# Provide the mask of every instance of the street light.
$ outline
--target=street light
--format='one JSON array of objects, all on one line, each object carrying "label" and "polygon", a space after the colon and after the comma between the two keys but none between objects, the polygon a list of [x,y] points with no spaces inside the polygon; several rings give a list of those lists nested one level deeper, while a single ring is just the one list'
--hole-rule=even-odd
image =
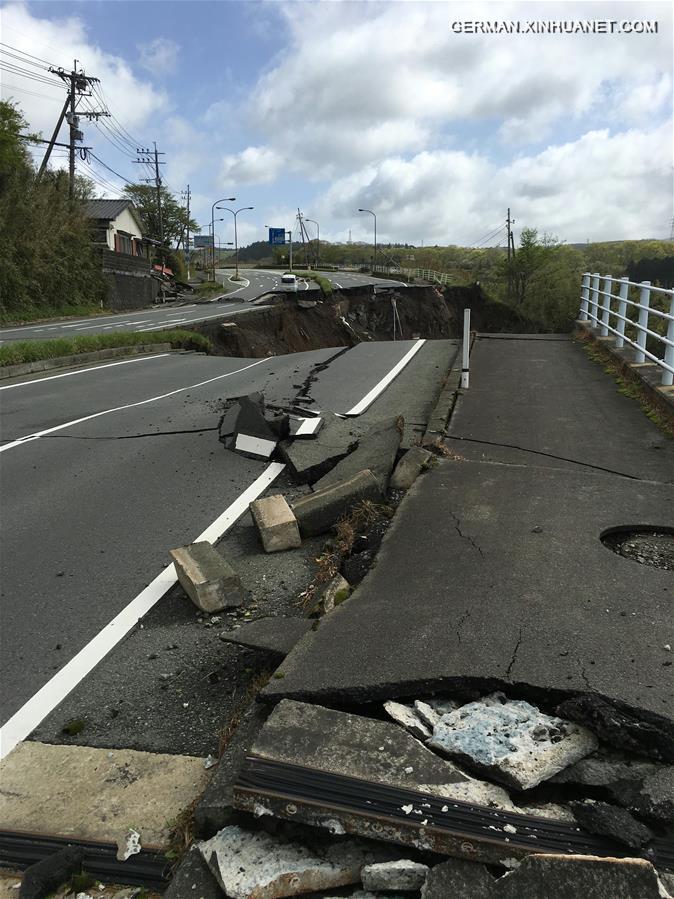
[{"label": "street light", "polygon": [[317,241],[318,247],[316,257],[316,268],[319,269],[320,245],[320,231],[319,224],[317,221],[306,218],[305,221],[307,221],[316,224],[317,228]]},{"label": "street light", "polygon": [[376,222],[377,218],[375,213],[371,210],[359,208],[357,212],[364,212],[373,215],[374,221],[374,243],[373,266],[373,272],[375,271],[377,251],[377,226]]},{"label": "street light", "polygon": [[[211,228],[211,233],[214,233],[214,210],[218,203],[223,202],[233,202],[237,199],[232,197],[229,198],[222,198],[216,201],[212,205]],[[215,282],[215,261],[214,242],[213,240],[212,251],[211,255],[212,261],[213,279]]]},{"label": "street light", "polygon": [[237,216],[242,211],[251,210],[255,207],[243,207],[235,211],[226,207],[218,207],[219,210],[225,210],[230,212],[234,217],[234,233],[235,239],[234,243],[235,247],[235,265],[236,269],[235,278],[237,281],[239,277],[238,256],[238,247],[237,224]]}]

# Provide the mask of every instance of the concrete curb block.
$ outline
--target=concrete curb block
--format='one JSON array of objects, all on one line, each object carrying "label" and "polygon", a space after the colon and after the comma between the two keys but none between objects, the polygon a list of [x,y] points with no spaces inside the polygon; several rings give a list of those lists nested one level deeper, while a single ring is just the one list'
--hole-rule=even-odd
[{"label": "concrete curb block", "polygon": [[613,337],[601,337],[595,329],[580,321],[575,322],[574,337],[588,338],[596,345],[602,348],[620,367],[622,373],[629,379],[645,390],[649,397],[660,410],[674,424],[674,387],[664,387],[659,383],[661,370],[655,364],[647,363],[643,365],[632,362],[630,347],[619,349],[615,347]]},{"label": "concrete curb block", "polygon": [[94,362],[130,355],[151,355],[171,351],[171,345],[167,343],[162,343],[115,348],[111,348],[49,359],[0,367],[0,380],[56,369],[88,364]]},{"label": "concrete curb block", "polygon": [[443,436],[449,419],[452,413],[459,394],[461,375],[461,367],[450,369],[444,386],[441,390],[434,408],[428,421],[422,440],[422,446],[434,443],[438,438]]}]

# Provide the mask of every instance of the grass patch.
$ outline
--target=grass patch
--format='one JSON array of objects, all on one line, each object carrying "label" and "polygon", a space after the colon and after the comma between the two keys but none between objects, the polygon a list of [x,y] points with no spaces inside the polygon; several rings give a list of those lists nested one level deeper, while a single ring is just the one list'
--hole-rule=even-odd
[{"label": "grass patch", "polygon": [[0,346],[0,366],[4,366],[41,361],[106,349],[165,343],[170,343],[171,347],[204,352],[211,352],[213,345],[210,340],[197,332],[181,329],[147,332],[122,332],[109,334],[91,335],[40,341],[17,341]]},{"label": "grass patch", "polygon": [[98,305],[74,305],[69,305],[61,307],[26,307],[9,313],[4,310],[0,310],[0,325],[5,326],[21,325],[26,323],[48,321],[55,319],[80,318],[104,314],[111,312]]},{"label": "grass patch", "polygon": [[648,391],[638,379],[636,375],[627,374],[619,361],[615,359],[611,353],[600,345],[592,342],[591,338],[584,336],[577,338],[590,360],[602,367],[605,373],[612,377],[616,384],[619,393],[636,401],[646,416],[664,433],[670,438],[674,438],[674,419],[666,414],[652,399]]},{"label": "grass patch", "polygon": [[297,277],[305,278],[308,281],[314,281],[319,287],[323,295],[327,297],[331,295],[333,291],[333,285],[328,279],[314,272],[308,271],[304,272],[295,272]]}]

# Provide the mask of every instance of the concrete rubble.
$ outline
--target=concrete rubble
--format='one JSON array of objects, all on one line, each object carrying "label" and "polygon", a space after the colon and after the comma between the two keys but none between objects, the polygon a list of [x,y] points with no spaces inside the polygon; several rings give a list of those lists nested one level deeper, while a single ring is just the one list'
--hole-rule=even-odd
[{"label": "concrete rubble", "polygon": [[221,887],[230,899],[273,899],[360,883],[361,869],[377,860],[377,853],[364,844],[352,840],[336,843],[321,849],[308,847],[297,841],[290,842],[258,830],[251,830],[233,825],[223,829],[211,839],[199,844],[199,849]]},{"label": "concrete rubble", "polygon": [[359,501],[368,500],[381,504],[384,499],[379,483],[370,470],[364,470],[358,472],[344,481],[337,482],[298,499],[292,506],[292,510],[297,520],[302,536],[309,537],[318,535],[327,531]]},{"label": "concrete rubble", "polygon": [[363,885],[366,889],[390,891],[398,890],[403,891],[417,891],[423,886],[429,870],[428,866],[408,859],[378,863],[366,866],[362,869],[361,876]]},{"label": "concrete rubble", "polygon": [[530,789],[596,749],[598,745],[597,739],[588,729],[576,724],[543,714],[535,707],[524,701],[507,699],[504,694],[496,693],[465,705],[443,717],[435,727],[429,746],[482,772],[507,785],[520,789]]},{"label": "concrete rubble", "polygon": [[570,801],[570,807],[579,825],[589,832],[609,837],[633,849],[638,850],[653,839],[654,835],[650,829],[636,819],[627,810],[596,800],[589,799],[582,801]]},{"label": "concrete rubble", "polygon": [[321,594],[318,602],[313,608],[312,613],[327,614],[331,612],[349,597],[351,591],[351,587],[349,583],[342,575],[338,573],[330,581]]},{"label": "concrete rubble", "polygon": [[301,547],[301,539],[297,521],[284,496],[280,495],[273,495],[256,500],[250,503],[250,512],[258,529],[264,550],[269,553]]},{"label": "concrete rubble", "polygon": [[342,481],[348,480],[355,475],[366,469],[372,472],[383,492],[387,490],[392,469],[395,463],[403,434],[404,422],[399,416],[391,420],[375,426],[363,434],[359,439],[357,448],[340,461],[326,474],[314,484],[314,489],[319,490]]},{"label": "concrete rubble", "polygon": [[279,441],[288,437],[290,433],[290,422],[287,414],[277,414],[266,409],[263,394],[257,393],[232,399],[221,418],[218,427],[220,441],[228,449],[252,458],[267,459],[272,455]]},{"label": "concrete rubble", "polygon": [[239,577],[229,564],[206,540],[175,549],[170,551],[175,567],[179,582],[196,607],[205,612],[211,613],[240,606],[246,597]]},{"label": "concrete rubble", "polygon": [[390,717],[417,738],[425,742],[432,736],[432,731],[423,720],[415,708],[395,701],[388,701],[384,703],[384,708]]}]

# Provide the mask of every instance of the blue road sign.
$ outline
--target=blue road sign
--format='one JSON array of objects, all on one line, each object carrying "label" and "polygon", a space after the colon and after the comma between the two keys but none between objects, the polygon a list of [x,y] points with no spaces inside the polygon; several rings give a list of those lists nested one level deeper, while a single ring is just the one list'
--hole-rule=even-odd
[{"label": "blue road sign", "polygon": [[284,245],[286,241],[286,232],[284,228],[269,228],[269,243],[272,245]]}]

